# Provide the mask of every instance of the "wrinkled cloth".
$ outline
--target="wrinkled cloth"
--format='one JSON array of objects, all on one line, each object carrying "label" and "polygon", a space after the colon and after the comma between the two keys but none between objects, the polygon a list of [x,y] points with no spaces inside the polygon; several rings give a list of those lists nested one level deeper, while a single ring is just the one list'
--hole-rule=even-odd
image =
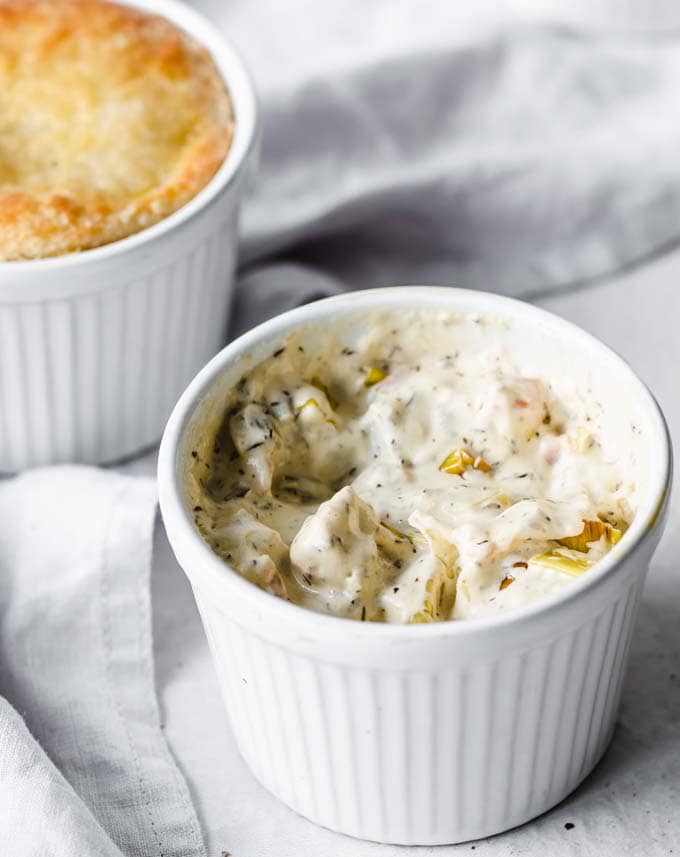
[{"label": "wrinkled cloth", "polygon": [[[307,2],[193,0],[228,34],[251,68],[261,102],[262,140],[259,168],[243,213],[243,262],[276,289],[278,270],[267,271],[271,259],[308,266],[338,278],[348,288],[416,283],[467,286],[526,298],[597,278],[639,261],[677,241],[680,233],[680,171],[676,157],[680,142],[680,34],[660,38],[614,32],[593,34],[505,16],[499,6],[473,26],[461,4],[399,0]],[[259,298],[243,286],[242,305]]]},{"label": "wrinkled cloth", "polygon": [[205,857],[199,825],[186,786],[163,737],[154,687],[149,579],[156,500],[155,482],[88,468],[64,467],[33,471],[0,484],[0,783],[0,855],[23,857]]}]

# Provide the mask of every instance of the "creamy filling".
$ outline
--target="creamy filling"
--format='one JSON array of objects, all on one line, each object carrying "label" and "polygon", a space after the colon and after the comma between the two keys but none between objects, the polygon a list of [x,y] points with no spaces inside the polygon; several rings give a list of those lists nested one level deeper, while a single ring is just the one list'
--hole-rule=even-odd
[{"label": "creamy filling", "polygon": [[632,491],[618,450],[604,449],[600,424],[602,405],[577,388],[559,396],[547,379],[522,374],[495,339],[491,323],[480,347],[466,348],[465,330],[483,321],[431,313],[418,313],[393,319],[378,318],[352,347],[329,336],[323,345],[310,350],[301,334],[291,337],[241,379],[226,402],[223,422],[194,450],[189,491],[197,526],[214,551],[246,578],[271,593],[311,609],[360,620],[406,623],[472,618],[523,605],[556,591],[590,569],[618,540],[633,516]]}]

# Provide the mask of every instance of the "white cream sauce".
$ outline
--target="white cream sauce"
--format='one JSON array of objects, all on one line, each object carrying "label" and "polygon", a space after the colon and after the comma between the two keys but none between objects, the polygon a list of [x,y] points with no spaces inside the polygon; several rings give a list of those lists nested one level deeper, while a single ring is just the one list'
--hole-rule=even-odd
[{"label": "white cream sauce", "polygon": [[[213,549],[246,578],[272,593],[315,610],[358,619],[404,623],[473,618],[527,604],[565,585],[605,554],[634,515],[620,457],[602,447],[598,418],[602,408],[575,387],[569,398],[558,397],[547,379],[524,376],[499,346],[493,323],[426,311],[396,318],[377,317],[367,333],[349,347],[329,336],[323,347],[309,350],[302,336],[291,337],[241,379],[226,405],[224,422],[193,453],[191,497],[196,523]],[[584,521],[595,521],[602,531],[576,549],[559,541],[584,532]],[[465,330],[472,325],[488,326],[481,348],[465,348]],[[540,559],[548,554],[571,573]]]}]

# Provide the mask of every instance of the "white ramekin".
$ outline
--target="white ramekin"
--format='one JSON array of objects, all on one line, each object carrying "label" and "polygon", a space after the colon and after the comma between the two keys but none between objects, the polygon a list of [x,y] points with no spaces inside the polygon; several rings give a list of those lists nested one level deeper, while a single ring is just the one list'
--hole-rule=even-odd
[{"label": "white ramekin", "polygon": [[[637,606],[648,564],[662,529],[670,483],[671,451],[665,422],[650,392],[619,357],[580,329],[535,307],[494,295],[450,289],[405,287],[349,294],[300,308],[267,322],[229,345],[195,378],[174,409],[162,440],[159,463],[160,504],[170,543],[191,582],[212,651],[226,707],[239,748],[256,777],[285,803],[315,822],[344,833],[381,842],[412,844],[453,843],[494,834],[529,820],[558,803],[584,779],[602,755],[612,735]],[[474,621],[405,626],[364,623],[316,614],[266,594],[233,572],[209,549],[194,526],[182,489],[190,449],[207,415],[216,410],[247,364],[262,358],[294,328],[310,325],[326,328],[346,316],[377,309],[399,312],[416,306],[488,314],[507,320],[523,350],[567,372],[596,370],[612,394],[618,417],[643,432],[646,482],[635,519],[621,541],[595,569],[543,601],[514,611]]]},{"label": "white ramekin", "polygon": [[233,288],[238,208],[246,172],[256,138],[256,104],[252,85],[239,57],[214,26],[194,11],[175,0],[136,0],[128,4],[168,18],[208,48],[227,84],[234,107],[235,131],[231,149],[216,175],[188,204],[156,225],[117,242],[99,248],[42,260],[0,262],[0,472],[13,472],[31,466],[68,461],[100,463],[121,459],[157,442],[173,405],[190,379],[224,343]]}]

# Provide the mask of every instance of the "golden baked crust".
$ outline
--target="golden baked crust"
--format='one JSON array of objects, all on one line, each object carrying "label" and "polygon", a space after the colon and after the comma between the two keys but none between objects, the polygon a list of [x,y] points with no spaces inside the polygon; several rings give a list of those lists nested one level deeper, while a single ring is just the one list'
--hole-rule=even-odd
[{"label": "golden baked crust", "polygon": [[11,260],[44,257],[91,248],[126,237],[161,220],[190,200],[214,175],[227,154],[233,134],[233,114],[225,85],[207,51],[166,19],[100,0],[0,0],[0,259]]}]

